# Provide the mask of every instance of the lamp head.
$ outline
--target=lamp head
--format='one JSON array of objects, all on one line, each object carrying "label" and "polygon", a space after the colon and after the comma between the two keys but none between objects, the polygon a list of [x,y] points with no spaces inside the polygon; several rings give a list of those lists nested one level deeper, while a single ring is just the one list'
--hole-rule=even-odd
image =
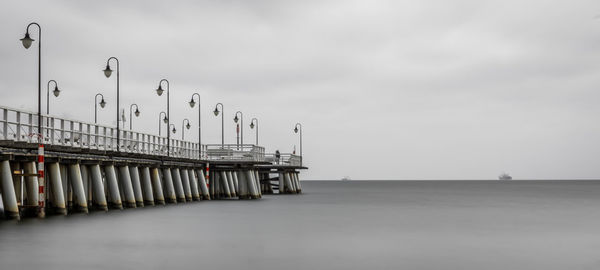
[{"label": "lamp head", "polygon": [[196,103],[193,98],[189,101],[190,108],[191,106],[193,108],[194,107]]},{"label": "lamp head", "polygon": [[294,132],[297,133],[298,133],[298,129],[297,125],[294,129]]},{"label": "lamp head", "polygon": [[250,127],[252,129],[253,129],[255,125],[253,124],[255,123],[251,122]]},{"label": "lamp head", "polygon": [[55,88],[53,91],[54,96],[57,97],[59,96],[60,92],[60,91],[56,85]]},{"label": "lamp head", "polygon": [[103,70],[105,76],[108,78],[110,77],[113,71],[112,70],[108,64],[107,65],[105,69],[106,70]]},{"label": "lamp head", "polygon": [[134,113],[136,117],[139,117],[140,113],[139,109],[136,107],[136,111]]},{"label": "lamp head", "polygon": [[219,111],[217,107],[215,107],[215,110],[213,112],[215,116],[218,116],[219,115]]},{"label": "lamp head", "polygon": [[168,118],[166,116],[163,118],[163,121],[166,125],[168,122]]},{"label": "lamp head", "polygon": [[27,31],[24,37],[25,38],[20,39],[23,45],[26,49],[30,48],[34,39],[31,38],[28,32]]},{"label": "lamp head", "polygon": [[159,97],[160,96],[163,94],[164,90],[163,90],[161,85],[159,83],[159,86],[156,90],[156,91]]},{"label": "lamp head", "polygon": [[190,123],[188,122],[186,126],[187,129],[190,129],[191,127]]},{"label": "lamp head", "polygon": [[234,121],[236,124],[239,120],[238,116],[237,118],[237,113],[236,115],[233,120],[234,120]]},{"label": "lamp head", "polygon": [[175,135],[176,131],[175,127],[174,126],[172,129],[172,133],[174,133]]},{"label": "lamp head", "polygon": [[102,109],[103,108],[106,106],[106,103],[104,99],[102,98],[101,102],[99,103]]}]

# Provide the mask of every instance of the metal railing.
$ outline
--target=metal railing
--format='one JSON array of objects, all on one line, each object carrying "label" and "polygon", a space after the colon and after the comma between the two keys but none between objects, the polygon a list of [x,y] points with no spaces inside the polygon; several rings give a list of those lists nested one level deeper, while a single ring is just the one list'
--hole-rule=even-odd
[{"label": "metal railing", "polygon": [[265,161],[270,162],[275,165],[301,166],[302,164],[302,160],[301,156],[289,153],[281,153],[278,159],[275,153],[267,153],[269,154],[265,154]]},{"label": "metal railing", "polygon": [[264,147],[258,146],[251,144],[227,144],[223,145],[219,144],[207,144],[206,147],[206,153],[207,159],[212,160],[233,160],[256,161],[265,161],[265,151]]},{"label": "metal railing", "polygon": [[[42,143],[50,145],[105,151],[117,151],[117,128],[42,115]],[[37,113],[29,112],[0,106],[0,140],[17,142],[38,143]],[[125,130],[121,130],[119,152],[134,153],[162,156],[167,156],[167,138],[149,134]],[[179,158],[200,159],[200,151],[204,154],[204,147],[199,144],[175,139],[170,139],[170,156]]]}]

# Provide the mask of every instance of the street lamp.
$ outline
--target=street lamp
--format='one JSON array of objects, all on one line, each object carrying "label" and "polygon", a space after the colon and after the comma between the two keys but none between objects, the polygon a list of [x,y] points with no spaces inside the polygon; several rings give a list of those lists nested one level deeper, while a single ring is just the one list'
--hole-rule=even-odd
[{"label": "street lamp", "polygon": [[[239,121],[237,120],[242,120],[240,121],[241,127],[241,139],[240,141],[243,148],[243,128],[244,130],[243,123],[243,113],[241,111],[237,111],[235,114],[234,121],[236,123]],[[238,114],[240,115],[240,119],[238,119]]]},{"label": "street lamp", "polygon": [[[166,81],[167,89],[167,110],[166,114],[167,122],[166,122],[168,127],[170,127],[169,123],[170,123],[170,97],[169,91],[170,85],[169,81],[165,79],[161,79],[159,82],[159,86],[156,90],[157,95],[160,96],[162,95],[164,91],[162,88],[162,83]],[[170,154],[170,134],[171,133],[167,132],[167,150],[168,157]]]},{"label": "street lamp", "polygon": [[176,129],[174,124],[170,124],[169,128],[170,127],[172,127],[172,133],[175,134],[176,133]]},{"label": "street lamp", "polygon": [[132,124],[133,120],[132,115],[132,110],[135,105],[136,110],[135,111],[135,116],[138,117],[139,117],[140,113],[139,108],[138,110],[138,105],[134,103],[130,105],[130,130],[132,130]]},{"label": "street lamp", "polygon": [[119,151],[120,145],[120,129],[118,124],[119,122],[119,109],[120,103],[119,105],[120,100],[119,83],[119,60],[115,57],[109,57],[107,61],[107,64],[105,70],[103,70],[105,76],[108,78],[110,77],[113,71],[110,67],[110,61],[111,59],[116,61],[117,69],[117,76],[116,80],[117,84],[117,96],[116,106],[116,110],[117,138],[117,152]]},{"label": "street lamp", "polygon": [[300,145],[300,154],[301,166],[302,164],[303,155],[302,152],[302,125],[300,123],[296,123],[294,130],[295,133],[301,132],[299,133]]},{"label": "street lamp", "polygon": [[[101,108],[104,108],[106,104],[106,103],[102,94],[99,93],[95,95],[94,101],[95,107],[95,124],[97,124],[97,105],[100,104]],[[97,97],[99,96],[103,97],[102,98],[100,102],[98,104]]]},{"label": "street lamp", "polygon": [[201,133],[201,113],[200,96],[198,93],[194,93],[191,98],[190,102],[189,103],[190,107],[194,107],[196,103],[194,100],[194,96],[197,96],[198,98],[198,102],[197,102],[199,106],[198,109],[198,137],[199,149],[199,154],[200,158],[202,158],[202,154]]},{"label": "street lamp", "polygon": [[[258,119],[256,118],[252,118],[251,121],[250,128],[253,129],[256,124],[256,126],[256,146],[258,146],[258,139],[259,135],[258,130]],[[254,123],[255,121],[256,123],[255,125]]]},{"label": "street lamp", "polygon": [[60,93],[60,90],[58,89],[57,82],[54,80],[49,80],[47,86],[47,115],[49,115],[49,97],[50,87],[50,83],[53,82],[55,87],[54,86],[53,95],[56,97],[58,97]]},{"label": "street lamp", "polygon": [[[184,139],[185,129],[183,128],[187,128],[189,130],[191,127],[189,120],[190,119],[185,118],[182,122],[182,142]],[[185,124],[186,122],[187,120],[187,124]]]},{"label": "street lamp", "polygon": [[25,49],[30,48],[34,39],[31,38],[29,34],[29,29],[31,25],[37,26],[38,30],[38,114],[37,112],[38,118],[38,142],[41,143],[42,141],[41,135],[42,133],[41,127],[42,128],[41,105],[41,34],[42,30],[40,25],[32,21],[27,27],[25,36],[21,39],[20,39]]},{"label": "street lamp", "polygon": [[[159,126],[158,124],[159,132],[159,138],[161,135],[161,119],[166,125],[168,122],[168,118],[167,120],[166,113],[163,111],[162,110],[159,114]],[[168,126],[167,128],[167,134],[168,132]]]},{"label": "street lamp", "polygon": [[224,107],[222,103],[217,103],[213,112],[215,116],[217,116],[219,115],[219,111],[218,106],[221,105],[221,111],[223,111],[222,115],[221,113],[222,119],[222,148],[224,148]]}]

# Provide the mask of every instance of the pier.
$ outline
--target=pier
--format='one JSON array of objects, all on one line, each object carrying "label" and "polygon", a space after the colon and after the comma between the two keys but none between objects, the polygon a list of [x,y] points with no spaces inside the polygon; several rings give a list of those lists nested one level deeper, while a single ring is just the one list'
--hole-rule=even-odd
[{"label": "pier", "polygon": [[19,219],[25,217],[43,217],[47,215],[65,215],[73,213],[87,213],[91,211],[106,211],[171,204],[191,203],[204,200],[227,199],[254,200],[272,194],[300,194],[302,190],[299,172],[306,168],[302,163],[302,156],[289,153],[266,153],[264,147],[254,144],[202,144],[107,126],[44,115],[40,119],[36,113],[4,107],[0,107],[0,193],[5,219]]}]

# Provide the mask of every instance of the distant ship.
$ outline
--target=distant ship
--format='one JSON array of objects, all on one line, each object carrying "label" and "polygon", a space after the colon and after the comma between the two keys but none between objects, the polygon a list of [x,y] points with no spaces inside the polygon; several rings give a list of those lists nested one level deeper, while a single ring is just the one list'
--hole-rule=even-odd
[{"label": "distant ship", "polygon": [[512,178],[509,174],[505,173],[502,174],[498,177],[500,181],[501,180],[512,180]]},{"label": "distant ship", "polygon": [[342,179],[341,177],[341,181],[350,181],[351,180],[350,177],[346,176],[345,175]]}]

